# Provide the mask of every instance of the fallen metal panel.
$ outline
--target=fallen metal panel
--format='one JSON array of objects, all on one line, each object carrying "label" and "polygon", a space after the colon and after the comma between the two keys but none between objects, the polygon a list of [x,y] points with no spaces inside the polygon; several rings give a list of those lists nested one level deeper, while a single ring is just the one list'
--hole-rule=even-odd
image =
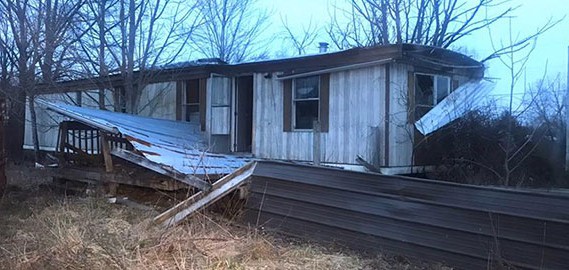
[{"label": "fallen metal panel", "polygon": [[183,201],[167,211],[154,218],[154,223],[163,225],[164,226],[173,226],[177,224],[185,218],[193,214],[197,211],[206,207],[212,204],[240,186],[252,175],[256,166],[256,162],[252,162],[215,182],[210,191],[201,191]]},{"label": "fallen metal panel", "polygon": [[452,92],[416,122],[415,126],[420,133],[424,135],[427,135],[437,130],[456,119],[461,117],[468,112],[476,109],[483,105],[482,102],[486,101],[485,97],[494,89],[495,83],[485,80],[480,80],[478,81],[471,81],[462,85]]},{"label": "fallen metal panel", "polygon": [[250,160],[245,157],[208,153],[207,146],[198,126],[187,122],[165,120],[95,109],[74,106],[58,102],[51,102],[37,98],[37,103],[63,115],[98,129],[112,133],[120,133],[146,158],[152,162],[171,167],[182,174],[191,175],[223,175],[228,174],[246,164]]},{"label": "fallen metal panel", "polygon": [[118,148],[111,150],[111,154],[118,157],[153,171],[172,178],[179,181],[206,191],[211,189],[212,185],[209,183],[199,178],[192,175],[188,175],[181,173],[177,171],[172,167],[161,165],[153,162],[145,158],[130,151]]},{"label": "fallen metal panel", "polygon": [[285,180],[295,182],[335,188],[342,190],[361,192],[372,195],[389,194],[428,203],[451,207],[505,214],[522,217],[535,218],[541,218],[564,223],[569,223],[569,207],[566,207],[569,196],[556,193],[533,192],[526,190],[517,190],[486,187],[407,177],[383,175],[350,171],[330,168],[314,167],[305,165],[275,162],[262,162],[263,166],[258,166],[255,175]]},{"label": "fallen metal panel", "polygon": [[509,265],[529,269],[564,269],[569,263],[569,196],[550,193],[483,187],[396,176],[390,176],[286,163],[260,161],[257,166],[250,187],[250,197],[246,206],[245,219],[253,225],[311,239],[345,244],[350,247],[369,251],[374,250],[442,262],[460,269],[495,268],[494,261],[499,258]]}]

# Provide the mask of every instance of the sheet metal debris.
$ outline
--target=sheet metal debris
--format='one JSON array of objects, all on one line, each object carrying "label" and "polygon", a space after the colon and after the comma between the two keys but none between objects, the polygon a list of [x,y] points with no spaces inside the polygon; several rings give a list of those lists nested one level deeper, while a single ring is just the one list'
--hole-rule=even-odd
[{"label": "sheet metal debris", "polygon": [[186,122],[157,119],[102,110],[74,106],[58,102],[53,102],[37,98],[37,103],[46,107],[51,110],[95,128],[114,134],[121,134],[148,160],[186,175],[226,175],[243,166],[250,160],[246,157],[211,153],[207,152],[207,145],[197,126]]},{"label": "sheet metal debris", "polygon": [[495,83],[487,80],[480,80],[465,83],[452,92],[444,99],[434,107],[415,123],[417,130],[424,135],[427,135],[441,128],[451,122],[463,116],[468,112],[477,108],[485,98],[495,87]]}]

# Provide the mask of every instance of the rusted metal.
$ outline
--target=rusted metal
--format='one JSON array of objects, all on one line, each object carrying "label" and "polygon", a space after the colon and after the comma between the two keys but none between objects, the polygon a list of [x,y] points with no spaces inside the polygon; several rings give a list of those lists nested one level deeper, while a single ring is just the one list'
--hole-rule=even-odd
[{"label": "rusted metal", "polygon": [[259,162],[253,175],[245,220],[251,224],[293,235],[315,240],[334,243],[369,252],[375,251],[418,258],[423,260],[440,262],[461,269],[481,269],[494,268],[499,263],[521,268],[534,269],[566,269],[569,260],[569,196],[535,191],[492,188],[404,177],[364,173],[295,164],[271,162]]}]

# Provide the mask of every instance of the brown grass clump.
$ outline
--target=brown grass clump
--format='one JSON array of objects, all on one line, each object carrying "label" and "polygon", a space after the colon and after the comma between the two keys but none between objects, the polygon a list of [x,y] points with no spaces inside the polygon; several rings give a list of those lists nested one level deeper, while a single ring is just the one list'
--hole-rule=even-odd
[{"label": "brown grass clump", "polygon": [[308,244],[292,244],[274,236],[261,234],[253,230],[233,225],[227,220],[212,214],[200,214],[184,224],[168,230],[151,225],[149,220],[158,213],[109,204],[102,198],[61,197],[39,190],[35,195],[19,191],[6,194],[0,201],[0,269],[7,269],[411,269],[408,264],[391,264],[382,259],[370,260]]}]

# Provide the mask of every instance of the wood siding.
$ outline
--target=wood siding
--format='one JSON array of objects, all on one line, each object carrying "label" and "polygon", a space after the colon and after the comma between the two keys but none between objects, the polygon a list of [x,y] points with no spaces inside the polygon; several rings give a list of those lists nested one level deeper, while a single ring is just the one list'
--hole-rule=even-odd
[{"label": "wood siding", "polygon": [[411,66],[403,64],[392,64],[390,70],[390,100],[388,120],[389,126],[388,130],[389,146],[388,152],[389,156],[389,162],[388,167],[412,166],[412,160],[414,126],[408,122],[408,108],[409,98],[408,73]]},{"label": "wood siding", "polygon": [[206,122],[206,130],[212,135],[229,135],[231,127],[231,96],[232,78],[228,77],[213,77],[207,80],[207,95],[206,99],[207,105],[206,112],[206,116],[211,116]]},{"label": "wood siding", "polygon": [[139,111],[138,115],[161,119],[176,120],[176,82],[167,82],[161,83],[151,84],[145,87],[145,88],[142,92],[139,103]]},{"label": "wood siding", "polygon": [[[371,67],[334,73],[330,74],[329,117],[329,131],[321,133],[321,161],[346,164],[355,164],[355,159],[357,155],[376,165],[382,164],[383,160],[380,149],[383,149],[384,143],[382,132],[384,128],[385,88],[385,70],[384,66]],[[254,126],[253,153],[256,157],[286,160],[296,160],[309,161],[313,159],[312,152],[313,133],[299,131],[283,132],[283,81],[277,80],[275,76],[268,79],[262,74],[255,74],[254,107]]]}]

